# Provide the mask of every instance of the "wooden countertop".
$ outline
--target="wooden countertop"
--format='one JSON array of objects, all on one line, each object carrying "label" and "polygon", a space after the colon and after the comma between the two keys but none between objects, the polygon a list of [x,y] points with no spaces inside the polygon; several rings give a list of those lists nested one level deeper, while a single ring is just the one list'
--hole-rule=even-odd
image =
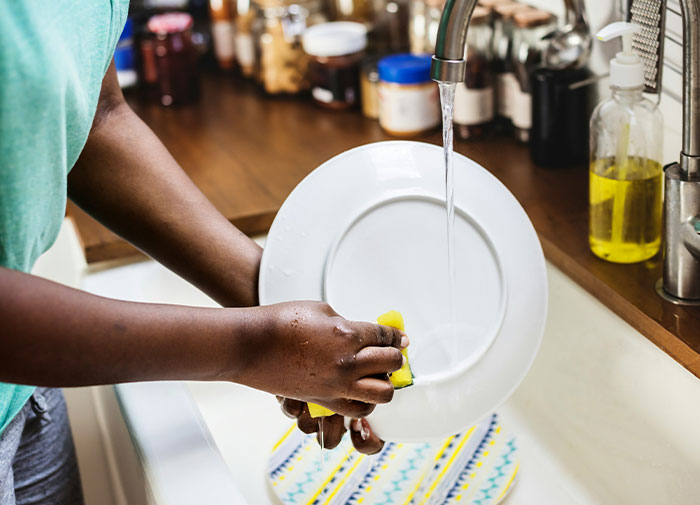
[{"label": "wooden countertop", "polygon": [[[222,76],[204,76],[202,83],[202,99],[196,106],[171,110],[130,100],[132,107],[156,133],[195,182],[220,211],[243,231],[251,235],[266,232],[282,202],[299,181],[322,162],[352,147],[389,138],[374,121],[364,118],[357,111],[343,112],[321,110],[305,99],[266,97],[251,83]],[[589,251],[587,242],[588,184],[586,167],[550,171],[536,166],[530,160],[528,149],[505,137],[473,142],[455,141],[455,149],[486,167],[510,189],[526,210],[539,234],[547,258],[597,298],[695,375],[700,377],[700,307],[676,307],[656,295],[654,285],[661,276],[661,256],[640,264],[618,265],[599,260]],[[76,223],[88,263],[120,258],[137,253],[134,249],[72,205],[69,210]],[[436,132],[418,139],[440,145],[442,136]]]}]

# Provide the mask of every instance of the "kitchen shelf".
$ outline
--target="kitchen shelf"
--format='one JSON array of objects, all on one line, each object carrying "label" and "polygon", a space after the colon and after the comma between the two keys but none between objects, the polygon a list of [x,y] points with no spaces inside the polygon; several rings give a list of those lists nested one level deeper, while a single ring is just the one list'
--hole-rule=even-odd
[{"label": "kitchen shelf", "polygon": [[[154,131],[193,180],[219,210],[245,233],[252,235],[266,232],[287,195],[312,169],[333,156],[358,145],[390,139],[377,124],[354,111],[331,111],[318,108],[307,99],[265,96],[254,84],[229,76],[205,75],[202,80],[202,98],[196,106],[171,109],[143,103],[134,97],[129,98],[130,105]],[[604,262],[590,253],[587,242],[588,192],[587,168],[545,169],[531,163],[528,149],[508,138],[493,138],[471,142],[455,141],[455,149],[486,167],[510,189],[528,213],[539,235],[547,259],[559,268],[696,376],[700,378],[700,308],[676,306],[658,297],[653,286],[661,276],[661,255],[640,264],[621,265]],[[75,222],[89,263],[117,259],[136,254],[136,250],[71,204],[69,211]],[[437,131],[416,139],[441,145],[441,135]]]}]

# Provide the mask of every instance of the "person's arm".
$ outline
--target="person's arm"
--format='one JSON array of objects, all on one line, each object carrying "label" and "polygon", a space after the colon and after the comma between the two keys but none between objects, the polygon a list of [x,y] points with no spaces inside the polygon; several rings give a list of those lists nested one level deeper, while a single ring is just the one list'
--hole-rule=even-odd
[{"label": "person's arm", "polygon": [[126,104],[116,78],[116,72],[113,63],[105,76],[93,126],[84,149],[68,178],[68,192],[71,199],[99,221],[158,261],[201,289],[224,306],[252,306],[257,304],[257,282],[261,250],[255,243],[238,230],[213,206],[188,177],[155,135]]},{"label": "person's arm", "polygon": [[0,267],[0,381],[43,386],[77,386],[147,380],[185,379],[233,381],[275,394],[321,404],[352,416],[367,416],[374,404],[390,401],[393,391],[390,382],[372,376],[386,370],[397,370],[401,365],[401,333],[390,328],[344,320],[325,304],[318,302],[302,302],[253,308],[217,309],[126,302],[99,297],[27,274]]}]

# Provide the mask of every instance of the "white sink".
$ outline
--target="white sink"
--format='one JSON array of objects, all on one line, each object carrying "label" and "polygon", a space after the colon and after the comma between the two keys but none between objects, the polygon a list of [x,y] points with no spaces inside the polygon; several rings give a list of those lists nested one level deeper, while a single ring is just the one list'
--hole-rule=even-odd
[{"label": "white sink", "polygon": [[[700,504],[700,381],[550,264],[549,269],[550,294],[549,317],[542,348],[529,375],[510,400],[499,409],[505,423],[518,435],[522,451],[519,481],[507,501],[508,505],[627,504]],[[189,503],[187,497],[206,494],[208,503],[230,503],[233,487],[252,505],[276,504],[266,488],[265,473],[267,453],[290,421],[280,413],[274,397],[237,385],[222,383],[168,383],[126,385],[117,390],[142,461],[155,504]],[[213,301],[154,262],[148,261],[88,274],[83,281],[84,289],[98,294],[132,300],[213,306]]]}]

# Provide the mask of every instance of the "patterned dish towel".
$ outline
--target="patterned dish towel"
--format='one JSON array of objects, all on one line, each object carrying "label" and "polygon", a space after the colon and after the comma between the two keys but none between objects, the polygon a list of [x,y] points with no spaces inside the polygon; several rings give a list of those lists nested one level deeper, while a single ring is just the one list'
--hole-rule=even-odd
[{"label": "patterned dish towel", "polygon": [[284,505],[494,505],[502,501],[513,485],[519,468],[518,450],[515,437],[502,427],[497,414],[493,414],[476,426],[439,442],[415,444],[403,443],[387,443],[378,455],[364,456],[354,449],[347,434],[338,447],[321,455],[314,435],[305,435],[293,424],[273,448],[268,467],[268,480],[275,494]]}]

